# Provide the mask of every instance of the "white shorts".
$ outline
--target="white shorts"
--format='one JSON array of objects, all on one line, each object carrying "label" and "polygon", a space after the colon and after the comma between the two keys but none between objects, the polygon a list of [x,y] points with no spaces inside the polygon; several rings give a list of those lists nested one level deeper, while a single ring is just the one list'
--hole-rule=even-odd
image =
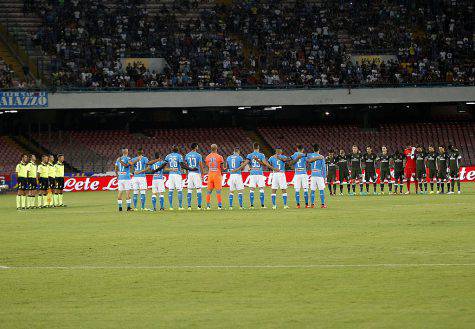
[{"label": "white shorts", "polygon": [[278,172],[272,174],[272,179],[271,188],[274,189],[287,189],[287,185],[286,176],[284,172]]},{"label": "white shorts", "polygon": [[164,179],[154,179],[152,182],[152,193],[161,193],[165,192],[165,186]]},{"label": "white shorts", "polygon": [[304,189],[308,189],[309,185],[308,182],[308,178],[307,174],[295,174],[294,177],[293,181],[294,183],[294,188],[297,190]]},{"label": "white shorts", "polygon": [[310,187],[312,191],[319,190],[324,190],[325,188],[325,181],[323,177],[321,177],[311,176],[310,180]]},{"label": "white shorts", "polygon": [[181,191],[183,188],[183,183],[182,176],[179,174],[170,174],[169,176],[168,183],[167,181],[169,190],[175,190]]},{"label": "white shorts", "polygon": [[189,172],[188,175],[187,179],[188,189],[192,189],[196,188],[197,189],[201,189],[202,187],[202,178],[200,173],[194,172]]},{"label": "white shorts", "polygon": [[254,188],[258,187],[261,188],[265,187],[265,176],[263,175],[250,175],[249,178],[249,186],[250,188]]},{"label": "white shorts", "polygon": [[146,177],[132,177],[131,181],[132,185],[132,189],[135,191],[140,190],[146,190],[147,188],[147,184]]},{"label": "white shorts", "polygon": [[131,180],[127,179],[129,180],[118,180],[118,191],[127,191],[131,190],[132,184],[131,185]]},{"label": "white shorts", "polygon": [[230,175],[228,182],[229,187],[230,191],[238,190],[239,191],[244,189],[244,185],[241,174],[234,173]]}]

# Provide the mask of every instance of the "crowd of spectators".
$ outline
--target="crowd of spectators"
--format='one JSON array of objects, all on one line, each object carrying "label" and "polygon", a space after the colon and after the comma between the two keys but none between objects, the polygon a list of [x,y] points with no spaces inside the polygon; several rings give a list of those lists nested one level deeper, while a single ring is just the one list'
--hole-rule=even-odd
[{"label": "crowd of spectators", "polygon": [[8,64],[6,64],[0,57],[0,90],[3,89],[22,89],[27,87],[26,82],[22,81],[18,79],[15,73]]},{"label": "crowd of spectators", "polygon": [[[212,6],[200,6],[201,1],[184,0],[169,2],[157,11],[150,12],[146,1],[118,0],[103,1],[99,0],[29,0],[25,10],[34,11],[42,17],[44,23],[32,40],[51,56],[51,71],[54,84],[61,87],[116,87],[120,88],[221,87],[238,88],[251,85],[300,86],[334,86],[350,84],[394,84],[439,82],[473,84],[475,79],[473,27],[473,2],[465,0],[414,1],[404,0],[313,1],[245,0],[226,2],[218,1]],[[130,65],[121,65],[121,58],[164,57],[168,64],[160,73],[148,69],[139,61]],[[356,61],[350,57],[356,53],[393,55],[382,61]]]}]

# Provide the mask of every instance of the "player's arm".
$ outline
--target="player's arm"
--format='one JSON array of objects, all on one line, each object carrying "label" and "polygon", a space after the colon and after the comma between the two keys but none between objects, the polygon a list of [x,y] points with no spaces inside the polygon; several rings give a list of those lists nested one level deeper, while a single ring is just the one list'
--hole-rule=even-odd
[{"label": "player's arm", "polygon": [[205,172],[205,167],[203,161],[200,161],[199,166],[200,164],[200,169],[203,176]]},{"label": "player's arm", "polygon": [[129,161],[129,164],[133,166],[134,165],[138,162],[141,161],[142,157],[143,156],[138,156],[135,160],[131,161],[133,160]]},{"label": "player's arm", "polygon": [[278,169],[274,167],[265,159],[262,160],[258,159],[257,160],[261,165],[265,166],[274,171],[277,171]]},{"label": "player's arm", "polygon": [[153,165],[155,163],[159,161],[159,159],[153,159],[155,160],[151,160],[146,163],[147,166]]},{"label": "player's arm", "polygon": [[321,155],[311,158],[307,159],[307,163],[312,163],[317,161],[318,160],[324,160],[325,158]]},{"label": "player's arm", "polygon": [[290,159],[287,163],[289,166],[294,164],[298,162],[303,156],[303,154],[299,154],[295,159],[290,158]]},{"label": "player's arm", "polygon": [[114,169],[115,175],[118,176],[118,168],[117,164],[115,164]]},{"label": "player's arm", "polygon": [[234,173],[244,169],[246,165],[250,163],[249,159],[245,159],[239,167],[235,169],[230,171],[230,173]]},{"label": "player's arm", "polygon": [[192,168],[189,166],[188,165],[186,162],[180,162],[180,165],[185,169],[189,171],[196,171],[199,169],[197,168]]}]

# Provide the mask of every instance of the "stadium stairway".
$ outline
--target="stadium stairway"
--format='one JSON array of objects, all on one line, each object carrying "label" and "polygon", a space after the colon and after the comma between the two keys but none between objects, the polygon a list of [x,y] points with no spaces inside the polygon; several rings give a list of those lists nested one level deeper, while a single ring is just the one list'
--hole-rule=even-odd
[{"label": "stadium stairway", "polygon": [[266,157],[269,157],[274,154],[273,149],[269,143],[259,134],[257,130],[246,130],[245,132],[250,139],[251,141],[256,142],[260,145],[260,151],[266,155]]},{"label": "stadium stairway", "polygon": [[24,80],[25,78],[22,64],[21,63],[15,56],[3,40],[4,39],[0,37],[0,59],[2,59],[15,73],[15,74],[19,79]]},{"label": "stadium stairway", "polygon": [[[28,154],[34,154],[37,156],[37,160],[40,161],[41,159],[41,155],[48,154],[56,154],[53,152],[43,147],[33,139],[30,139],[22,135],[17,135],[10,138],[23,149],[27,151]],[[79,170],[71,165],[66,158],[65,165],[65,172],[79,172]]]}]

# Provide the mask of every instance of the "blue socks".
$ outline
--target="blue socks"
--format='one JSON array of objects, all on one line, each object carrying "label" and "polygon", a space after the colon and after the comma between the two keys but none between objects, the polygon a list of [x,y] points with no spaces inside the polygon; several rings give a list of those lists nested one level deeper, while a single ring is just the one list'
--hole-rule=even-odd
[{"label": "blue socks", "polygon": [[260,191],[260,198],[261,206],[264,206],[264,203],[265,199],[264,201],[265,196],[264,191]]},{"label": "blue socks", "polygon": [[156,197],[155,195],[152,195],[152,200],[151,198],[152,202],[153,210],[156,210],[156,200],[157,202]]},{"label": "blue socks", "polygon": [[233,207],[233,200],[234,196],[233,193],[229,193],[229,206],[232,207]]},{"label": "blue socks", "polygon": [[160,209],[164,209],[164,197],[161,193],[160,198]]},{"label": "blue socks", "polygon": [[250,191],[250,206],[253,207],[254,205],[254,191]]},{"label": "blue socks", "polygon": [[173,190],[172,190],[168,192],[168,196],[169,202],[170,207],[173,208]]},{"label": "blue socks", "polygon": [[274,206],[276,206],[276,194],[271,194],[271,199],[273,207]]},{"label": "blue socks", "polygon": [[320,194],[321,204],[324,205],[325,203],[325,199],[324,190],[320,190],[319,192]]},{"label": "blue socks", "polygon": [[182,208],[183,202],[183,191],[178,191],[178,197],[179,207]]},{"label": "blue socks", "polygon": [[315,198],[316,194],[314,190],[312,190],[311,193],[311,204],[314,205],[315,203]]},{"label": "blue socks", "polygon": [[243,195],[242,193],[238,193],[238,201],[241,208],[243,207]]},{"label": "blue socks", "polygon": [[187,199],[188,207],[191,207],[192,193],[192,192],[190,189],[187,194]]},{"label": "blue socks", "polygon": [[300,192],[298,191],[295,192],[295,197],[297,205],[301,204],[300,203]]},{"label": "blue socks", "polygon": [[146,198],[146,194],[141,192],[140,196],[141,204],[141,208],[143,209],[145,208]]},{"label": "blue socks", "polygon": [[282,195],[283,199],[284,206],[287,206],[287,201],[288,197],[287,199],[287,193],[285,193]]},{"label": "blue socks", "polygon": [[137,208],[138,200],[138,193],[133,192],[135,193],[133,195],[133,200],[134,208]]},{"label": "blue socks", "polygon": [[198,207],[201,208],[202,204],[202,194],[201,190],[197,192],[197,199]]},{"label": "blue socks", "polygon": [[304,196],[305,204],[308,205],[309,195],[308,196],[308,192],[306,189],[304,192]]}]

